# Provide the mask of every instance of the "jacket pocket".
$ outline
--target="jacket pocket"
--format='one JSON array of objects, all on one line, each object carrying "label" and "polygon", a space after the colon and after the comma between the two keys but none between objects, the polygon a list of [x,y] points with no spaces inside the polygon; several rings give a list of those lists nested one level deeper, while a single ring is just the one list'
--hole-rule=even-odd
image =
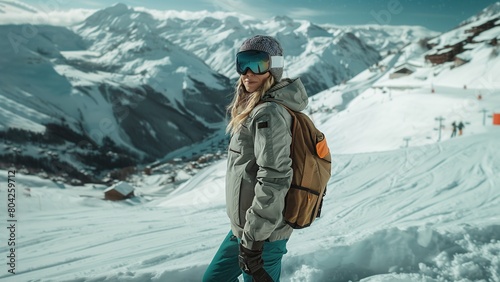
[{"label": "jacket pocket", "polygon": [[240,194],[239,199],[239,225],[243,228],[246,222],[246,216],[248,209],[252,206],[253,200],[255,196],[255,182],[248,178],[248,174],[244,174],[246,175],[241,177],[239,191]]},{"label": "jacket pocket", "polygon": [[226,176],[226,185],[225,189],[226,193],[226,207],[228,216],[232,223],[237,225],[241,225],[240,212],[241,186],[243,175],[244,166],[235,164],[235,159],[242,154],[234,151],[230,149],[230,155],[228,159],[228,166]]},{"label": "jacket pocket", "polygon": [[229,148],[229,151],[237,154],[241,155],[241,151],[239,151],[235,149]]}]

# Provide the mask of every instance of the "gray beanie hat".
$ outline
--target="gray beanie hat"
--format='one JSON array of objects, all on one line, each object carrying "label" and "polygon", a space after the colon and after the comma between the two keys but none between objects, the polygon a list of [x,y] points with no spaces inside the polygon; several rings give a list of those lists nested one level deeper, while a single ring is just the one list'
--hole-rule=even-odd
[{"label": "gray beanie hat", "polygon": [[[283,50],[280,44],[277,40],[270,36],[257,35],[244,41],[240,47],[240,51],[255,50],[267,52],[270,56],[283,56]],[[283,68],[282,67],[278,68],[273,68],[269,71],[274,78],[277,83],[281,80],[283,72]]]}]

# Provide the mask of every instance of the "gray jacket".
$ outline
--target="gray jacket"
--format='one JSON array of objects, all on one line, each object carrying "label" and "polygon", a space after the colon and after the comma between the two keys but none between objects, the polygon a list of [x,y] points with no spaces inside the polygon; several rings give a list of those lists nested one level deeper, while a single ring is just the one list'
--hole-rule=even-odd
[{"label": "gray jacket", "polygon": [[296,111],[304,110],[308,102],[308,97],[300,79],[284,79],[269,90],[264,96],[262,100],[269,103],[262,103],[255,107],[239,131],[232,136],[229,147],[226,180],[226,195],[227,213],[230,219],[233,234],[242,239],[242,244],[247,248],[252,249],[254,242],[267,240],[272,241],[290,238],[293,229],[283,221],[284,200],[290,186],[293,172],[291,167],[290,150],[291,140],[291,126],[292,118],[285,108],[274,102],[278,102]]}]

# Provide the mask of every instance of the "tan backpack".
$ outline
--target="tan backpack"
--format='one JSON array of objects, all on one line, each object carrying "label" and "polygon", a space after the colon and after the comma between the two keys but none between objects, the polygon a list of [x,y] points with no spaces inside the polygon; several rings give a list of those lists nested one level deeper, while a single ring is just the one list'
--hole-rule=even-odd
[{"label": "tan backpack", "polygon": [[316,217],[320,216],[323,198],[325,196],[327,184],[331,176],[331,155],[324,134],[318,130],[309,117],[305,114],[300,112],[296,112],[282,105],[289,112],[293,119],[292,128],[292,135],[291,154],[293,173],[292,183],[285,199],[284,220],[293,228],[298,229],[310,226]]}]

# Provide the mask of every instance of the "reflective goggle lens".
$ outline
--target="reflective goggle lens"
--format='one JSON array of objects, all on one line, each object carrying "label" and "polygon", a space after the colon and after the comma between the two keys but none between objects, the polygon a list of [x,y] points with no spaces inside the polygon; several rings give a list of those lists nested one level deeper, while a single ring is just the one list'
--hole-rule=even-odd
[{"label": "reflective goggle lens", "polygon": [[254,74],[263,74],[270,70],[271,66],[271,59],[268,53],[262,51],[248,50],[249,51],[244,51],[237,53],[236,58],[236,66],[238,74],[246,74],[249,68]]}]

